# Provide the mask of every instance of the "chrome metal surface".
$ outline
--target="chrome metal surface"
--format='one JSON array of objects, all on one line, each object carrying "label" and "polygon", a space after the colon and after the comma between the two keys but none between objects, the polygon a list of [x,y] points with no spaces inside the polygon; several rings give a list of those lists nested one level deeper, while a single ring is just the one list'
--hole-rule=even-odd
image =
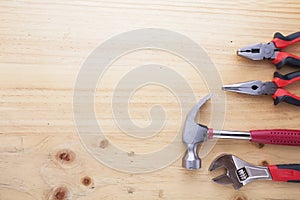
[{"label": "chrome metal surface", "polygon": [[234,92],[246,94],[255,95],[260,95],[260,88],[262,87],[263,83],[262,81],[256,80],[252,80],[254,81],[250,81],[233,84],[228,85],[224,85],[222,88],[222,90]]},{"label": "chrome metal surface", "polygon": [[268,167],[255,166],[233,155],[229,154],[222,154],[213,161],[209,168],[209,172],[219,168],[223,167],[226,169],[226,173],[212,179],[217,183],[222,184],[232,184],[235,189],[238,189],[254,180],[272,180],[272,178],[268,169]]},{"label": "chrome metal surface", "polygon": [[187,116],[186,119],[184,127],[183,136],[183,141],[187,146],[187,151],[184,157],[183,156],[182,165],[183,167],[189,169],[197,169],[201,168],[201,161],[197,153],[197,150],[198,144],[203,142],[207,137],[208,129],[206,126],[197,124],[195,121],[195,118],[200,107],[208,101],[212,96],[212,94],[209,94],[196,104],[191,110]]},{"label": "chrome metal surface", "polygon": [[274,59],[276,55],[275,54],[278,50],[273,42],[272,42],[265,44],[261,43],[249,45],[239,49],[238,48],[237,55],[248,58],[249,59],[254,60],[273,59]]},{"label": "chrome metal surface", "polygon": [[224,85],[222,88],[222,90],[240,93],[254,95],[263,95],[263,94],[267,95],[271,95],[275,93],[278,88],[275,83],[271,82],[264,82],[257,80],[253,80],[255,81],[250,81],[244,82],[228,85]]},{"label": "chrome metal surface", "polygon": [[[245,185],[254,180],[272,180],[272,178],[269,172],[268,167],[256,166],[253,165],[248,163],[233,155],[232,158],[234,162],[237,169],[237,173],[240,181],[243,185]],[[244,178],[242,177],[240,172],[243,171],[248,175]]]},{"label": "chrome metal surface", "polygon": [[250,132],[233,131],[219,130],[213,130],[213,138],[230,139],[238,139],[247,140],[251,140],[251,136]]}]

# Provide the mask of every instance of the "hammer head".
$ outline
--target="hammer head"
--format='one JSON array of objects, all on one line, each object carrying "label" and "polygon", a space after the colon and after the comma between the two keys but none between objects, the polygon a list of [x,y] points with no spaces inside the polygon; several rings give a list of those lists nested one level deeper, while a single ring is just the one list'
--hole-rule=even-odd
[{"label": "hammer head", "polygon": [[183,134],[183,141],[187,146],[187,151],[182,161],[182,166],[187,169],[197,169],[201,168],[201,161],[198,155],[197,150],[198,145],[203,142],[206,138],[208,131],[208,127],[199,124],[195,122],[195,118],[200,107],[208,101],[212,96],[212,94],[209,94],[200,101],[193,107],[189,113],[186,118]]}]

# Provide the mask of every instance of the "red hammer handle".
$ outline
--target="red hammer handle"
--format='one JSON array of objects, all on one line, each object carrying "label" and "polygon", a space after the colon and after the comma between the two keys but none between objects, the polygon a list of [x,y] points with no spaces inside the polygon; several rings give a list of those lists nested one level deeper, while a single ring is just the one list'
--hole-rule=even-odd
[{"label": "red hammer handle", "polygon": [[300,146],[300,130],[294,130],[278,129],[274,129],[272,130],[253,130],[249,131],[251,135],[251,141],[254,142],[262,143],[267,144],[276,144],[281,145],[296,146]]}]

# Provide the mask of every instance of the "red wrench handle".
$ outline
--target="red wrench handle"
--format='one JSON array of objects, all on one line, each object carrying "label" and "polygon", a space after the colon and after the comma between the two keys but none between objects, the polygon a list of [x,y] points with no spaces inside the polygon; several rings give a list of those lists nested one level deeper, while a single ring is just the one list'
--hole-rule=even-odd
[{"label": "red wrench handle", "polygon": [[249,141],[267,144],[287,145],[290,146],[300,146],[300,130],[293,130],[277,129],[274,129],[270,130],[253,130],[249,131],[251,135],[251,140]]},{"label": "red wrench handle", "polygon": [[276,181],[293,182],[299,182],[300,184],[300,164],[286,164],[284,165],[269,165],[268,168],[270,173],[272,177],[272,180]]}]

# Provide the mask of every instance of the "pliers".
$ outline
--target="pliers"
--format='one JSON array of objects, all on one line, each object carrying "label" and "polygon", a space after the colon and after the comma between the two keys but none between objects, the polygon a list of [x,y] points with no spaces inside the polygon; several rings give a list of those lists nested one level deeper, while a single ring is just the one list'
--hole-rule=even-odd
[{"label": "pliers", "polygon": [[214,182],[221,184],[232,184],[235,190],[240,188],[250,182],[254,180],[268,180],[288,182],[300,182],[300,164],[284,164],[278,165],[260,166],[256,166],[249,163],[233,155],[229,154],[222,154],[213,161],[210,166],[208,171],[212,171],[219,168],[223,167],[226,169],[226,173],[219,176],[213,179]]},{"label": "pliers", "polygon": [[300,41],[300,32],[297,32],[287,36],[283,36],[281,33],[277,32],[274,35],[274,39],[268,43],[264,44],[260,43],[247,46],[237,50],[237,55],[248,58],[252,60],[256,60],[271,59],[278,69],[282,68],[285,65],[289,65],[293,66],[300,67],[300,57],[285,52],[281,52],[280,50]]},{"label": "pliers", "polygon": [[221,88],[224,90],[234,92],[247,94],[254,95],[261,95],[263,94],[268,95],[272,95],[272,96],[274,100],[274,105],[276,105],[283,101],[290,104],[298,106],[300,106],[300,97],[293,94],[282,88],[294,82],[299,81],[300,81],[300,71],[296,71],[298,72],[294,72],[284,75],[280,74],[279,72],[275,72],[273,80],[268,82],[264,82],[257,80],[245,82],[229,85],[225,85]]}]

